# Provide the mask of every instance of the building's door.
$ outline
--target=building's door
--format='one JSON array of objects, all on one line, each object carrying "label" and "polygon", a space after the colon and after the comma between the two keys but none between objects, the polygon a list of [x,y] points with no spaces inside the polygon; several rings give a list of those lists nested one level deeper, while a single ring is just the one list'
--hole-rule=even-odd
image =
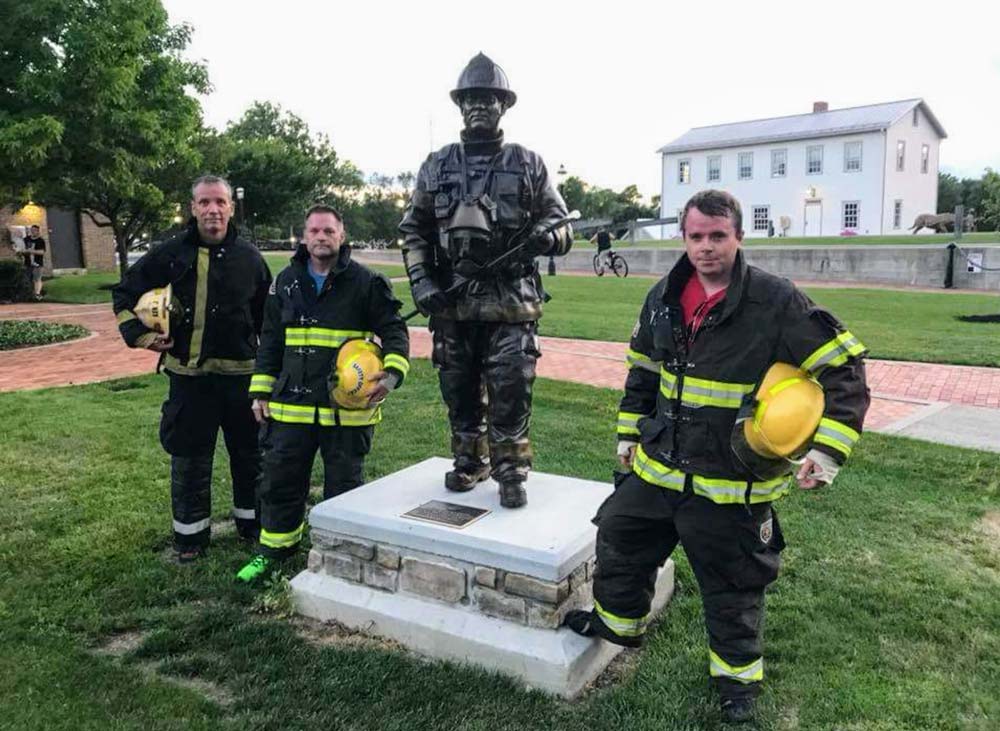
[{"label": "building's door", "polygon": [[805,204],[803,230],[803,236],[818,236],[822,235],[822,203],[819,201],[807,201]]},{"label": "building's door", "polygon": [[54,208],[47,208],[47,222],[49,231],[52,263],[53,269],[78,269],[83,267],[82,250],[78,215],[76,211]]}]

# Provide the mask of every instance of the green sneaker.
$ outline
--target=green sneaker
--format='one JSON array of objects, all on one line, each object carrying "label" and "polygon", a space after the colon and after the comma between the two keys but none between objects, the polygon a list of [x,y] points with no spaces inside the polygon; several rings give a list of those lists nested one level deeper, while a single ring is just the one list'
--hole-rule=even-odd
[{"label": "green sneaker", "polygon": [[247,564],[236,574],[236,580],[245,583],[252,583],[268,573],[276,562],[272,559],[260,554],[256,554],[248,564]]}]

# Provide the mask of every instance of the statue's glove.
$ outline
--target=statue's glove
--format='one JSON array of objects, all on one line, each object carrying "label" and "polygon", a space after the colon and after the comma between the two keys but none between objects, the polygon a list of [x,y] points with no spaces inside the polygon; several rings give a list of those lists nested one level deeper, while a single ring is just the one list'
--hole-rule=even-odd
[{"label": "statue's glove", "polygon": [[439,314],[449,306],[449,301],[447,296],[431,278],[424,277],[412,283],[411,288],[416,307],[425,315],[434,315]]},{"label": "statue's glove", "polygon": [[548,255],[553,249],[556,242],[554,232],[547,231],[547,224],[535,224],[528,238],[525,248],[527,253],[532,257]]}]

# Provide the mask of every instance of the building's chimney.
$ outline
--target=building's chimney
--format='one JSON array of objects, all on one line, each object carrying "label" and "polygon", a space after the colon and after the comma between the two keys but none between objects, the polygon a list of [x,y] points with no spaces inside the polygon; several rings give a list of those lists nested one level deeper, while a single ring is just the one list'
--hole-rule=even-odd
[{"label": "building's chimney", "polygon": [[828,111],[828,103],[824,101],[814,101],[813,106],[813,113],[826,112]]}]

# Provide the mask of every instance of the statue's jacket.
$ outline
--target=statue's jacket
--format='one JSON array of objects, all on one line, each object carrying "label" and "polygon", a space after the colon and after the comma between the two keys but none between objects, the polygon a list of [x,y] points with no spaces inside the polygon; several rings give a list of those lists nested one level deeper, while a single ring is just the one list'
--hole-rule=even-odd
[{"label": "statue's jacket", "polygon": [[399,314],[401,303],[394,295],[387,277],[352,260],[350,246],[342,245],[336,262],[319,293],[307,269],[308,251],[301,244],[289,264],[275,279],[265,305],[263,329],[249,396],[268,400],[272,418],[279,422],[331,426],[367,426],[381,421],[381,408],[351,410],[338,408],[329,398],[330,378],[340,347],[350,339],[377,339],[381,346],[384,369],[396,374],[401,384],[409,370],[409,341],[406,323]]},{"label": "statue's jacket", "polygon": [[797,365],[819,381],[824,391],[825,409],[811,446],[843,464],[858,439],[869,403],[863,359],[868,350],[832,314],[814,303],[789,281],[749,265],[739,250],[725,297],[709,311],[693,339],[689,339],[679,298],[694,269],[686,255],[649,291],[631,337],[627,358],[630,367],[618,416],[618,440],[638,443],[632,470],[649,483],[671,490],[686,490],[721,504],[768,503],[788,493],[789,476],[758,482],[737,460],[730,443],[738,412],[774,361]]},{"label": "statue's jacket", "polygon": [[[464,195],[479,198],[484,195],[495,207],[492,242],[479,256],[481,262],[492,260],[520,243],[535,225],[556,223],[567,215],[566,205],[551,180],[544,163],[539,155],[517,144],[504,144],[502,132],[498,138],[487,141],[450,144],[431,154],[421,166],[413,195],[399,227],[404,237],[403,252],[411,282],[428,275],[444,290],[458,281],[454,266],[454,251],[449,251],[447,227]],[[468,280],[442,318],[460,320],[519,322],[538,320],[541,316],[545,295],[535,260],[518,252],[489,276]],[[557,232],[553,255],[564,255],[569,249],[573,240],[567,228]]]}]

